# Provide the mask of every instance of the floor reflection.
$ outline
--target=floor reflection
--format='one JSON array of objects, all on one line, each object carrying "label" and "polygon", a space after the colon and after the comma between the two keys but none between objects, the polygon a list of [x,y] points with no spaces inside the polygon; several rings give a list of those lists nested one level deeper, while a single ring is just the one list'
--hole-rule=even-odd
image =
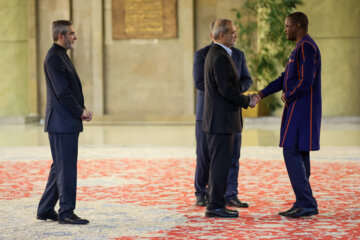
[{"label": "floor reflection", "polygon": [[[180,125],[173,124],[173,125],[156,124],[150,125],[133,124],[123,125],[111,125],[85,124],[84,131],[80,136],[80,145],[109,145],[136,146],[195,146],[195,132],[194,125],[190,124]],[[0,125],[0,146],[35,146],[48,145],[47,135],[43,130],[43,125],[39,124],[29,124],[27,125]],[[344,122],[342,123],[324,120],[322,125],[321,136],[321,146],[360,146],[360,126],[359,122]],[[243,134],[243,146],[277,146],[279,142],[280,119],[276,119],[269,122],[267,121],[246,119]]]}]

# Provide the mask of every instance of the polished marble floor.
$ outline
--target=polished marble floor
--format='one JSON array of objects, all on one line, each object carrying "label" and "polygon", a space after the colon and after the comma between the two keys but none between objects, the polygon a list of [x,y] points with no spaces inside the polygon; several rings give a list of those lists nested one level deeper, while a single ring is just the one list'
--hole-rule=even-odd
[{"label": "polished marble floor", "polygon": [[[80,136],[80,145],[106,145],[137,146],[195,146],[195,131],[193,123],[173,124],[157,124],[159,123],[147,124],[132,123],[124,124],[109,124],[92,123],[84,125],[84,131]],[[353,117],[347,118],[324,118],[322,122],[321,137],[321,146],[360,146],[360,118]],[[269,117],[255,119],[251,118],[245,119],[245,126],[243,132],[243,146],[277,146],[279,141],[280,118]],[[47,133],[44,133],[42,124],[29,124],[25,125],[0,125],[0,146],[39,146],[48,145]]]}]

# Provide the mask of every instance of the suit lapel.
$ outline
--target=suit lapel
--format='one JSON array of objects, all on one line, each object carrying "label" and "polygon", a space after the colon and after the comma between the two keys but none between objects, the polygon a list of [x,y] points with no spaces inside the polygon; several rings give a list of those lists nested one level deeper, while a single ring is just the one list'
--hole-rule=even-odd
[{"label": "suit lapel", "polygon": [[84,101],[82,90],[82,85],[80,79],[74,66],[72,62],[66,53],[65,52],[65,57],[64,55],[65,60],[70,67],[72,69],[77,81],[78,86],[79,86],[82,97],[83,103]]},{"label": "suit lapel", "polygon": [[65,58],[66,62],[67,62],[74,72],[75,75],[79,82],[80,82],[80,79],[74,66],[67,54],[65,54]]},{"label": "suit lapel", "polygon": [[238,76],[238,72],[236,66],[232,57],[228,54],[224,48],[217,44],[214,44],[216,48],[218,48],[221,52],[223,54],[228,58],[230,62],[237,79],[239,78]]},{"label": "suit lapel", "polygon": [[239,76],[236,66],[232,57],[227,54],[227,56],[232,66],[234,72],[236,76],[236,79],[240,79],[239,78],[238,76]]}]

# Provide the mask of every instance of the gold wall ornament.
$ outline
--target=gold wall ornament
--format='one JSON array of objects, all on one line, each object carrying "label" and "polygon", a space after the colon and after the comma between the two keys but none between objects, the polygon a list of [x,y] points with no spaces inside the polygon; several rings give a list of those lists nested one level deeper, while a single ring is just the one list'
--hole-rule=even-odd
[{"label": "gold wall ornament", "polygon": [[164,38],[177,38],[177,0],[112,0],[112,31],[113,39],[141,39]]}]

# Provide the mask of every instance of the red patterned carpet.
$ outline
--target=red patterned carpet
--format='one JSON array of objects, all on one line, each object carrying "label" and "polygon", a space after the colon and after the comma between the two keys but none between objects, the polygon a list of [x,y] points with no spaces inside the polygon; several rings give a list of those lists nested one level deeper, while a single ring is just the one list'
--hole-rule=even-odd
[{"label": "red patterned carpet", "polygon": [[239,198],[251,206],[247,209],[239,209],[239,219],[211,219],[204,217],[204,208],[194,206],[193,182],[195,158],[153,158],[147,159],[131,158],[91,159],[78,161],[78,191],[77,214],[88,219],[92,222],[85,226],[63,226],[53,222],[43,222],[35,220],[36,206],[44,187],[50,165],[50,160],[12,160],[0,161],[0,189],[1,217],[4,221],[0,230],[0,239],[171,239],[360,239],[360,161],[354,160],[333,161],[329,160],[312,161],[312,172],[311,181],[315,197],[318,201],[320,214],[313,217],[301,219],[290,219],[277,215],[278,212],[290,208],[294,198],[282,159],[270,160],[249,158],[241,159],[239,183]]}]

